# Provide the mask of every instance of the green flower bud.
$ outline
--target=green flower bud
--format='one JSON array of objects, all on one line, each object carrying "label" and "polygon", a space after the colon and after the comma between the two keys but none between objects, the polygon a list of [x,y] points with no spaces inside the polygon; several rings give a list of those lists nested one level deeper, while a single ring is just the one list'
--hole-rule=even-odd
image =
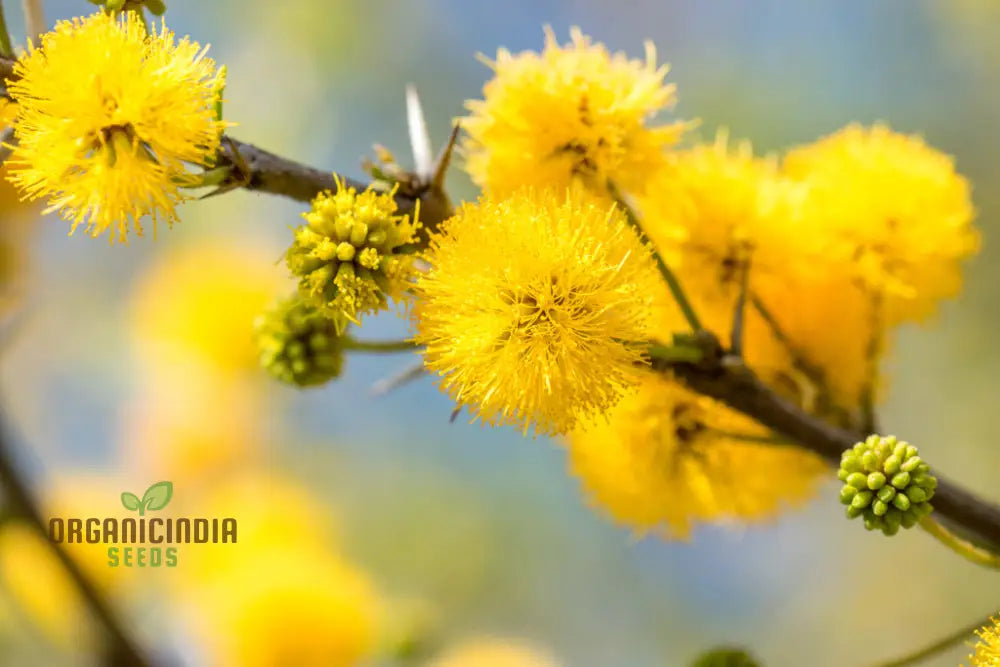
[{"label": "green flower bud", "polygon": [[891,486],[885,486],[880,489],[876,495],[877,498],[882,501],[888,503],[893,501],[897,494],[896,489]]},{"label": "green flower bud", "polygon": [[850,473],[845,480],[847,484],[859,490],[864,490],[868,488],[868,477],[863,472]]},{"label": "green flower bud", "polygon": [[718,648],[707,652],[696,658],[691,667],[758,667],[757,661],[746,652],[740,649],[730,648]]},{"label": "green flower bud", "polygon": [[321,385],[338,376],[342,370],[343,355],[336,323],[322,314],[313,306],[297,297],[293,297],[282,301],[270,311],[258,317],[255,326],[255,335],[260,357],[260,362],[267,372],[281,381],[301,387]]},{"label": "green flower bud", "polygon": [[887,535],[893,535],[901,528],[910,528],[933,510],[928,501],[932,498],[938,481],[930,474],[928,464],[919,457],[917,448],[892,436],[884,437],[873,435],[843,453],[838,478],[845,483],[840,492],[840,501],[845,504],[848,518],[862,517],[866,530],[880,530]]},{"label": "green flower bud", "polygon": [[842,503],[849,503],[858,492],[858,489],[854,487],[849,485],[844,485],[841,490],[840,497]]},{"label": "green flower bud", "polygon": [[870,490],[880,490],[886,483],[886,475],[877,471],[870,473],[867,477],[867,485]]}]

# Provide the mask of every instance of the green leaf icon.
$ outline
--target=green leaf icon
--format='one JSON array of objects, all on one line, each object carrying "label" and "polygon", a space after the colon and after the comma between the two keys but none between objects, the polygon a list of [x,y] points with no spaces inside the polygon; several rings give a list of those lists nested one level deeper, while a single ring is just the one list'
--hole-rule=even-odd
[{"label": "green leaf icon", "polygon": [[121,501],[124,507],[129,510],[134,511],[140,509],[141,501],[135,494],[128,492],[123,492],[121,495]]},{"label": "green leaf icon", "polygon": [[167,506],[172,496],[173,486],[171,481],[161,481],[150,486],[146,491],[142,499],[142,510],[140,510],[140,515],[145,509],[154,510],[160,510]]}]

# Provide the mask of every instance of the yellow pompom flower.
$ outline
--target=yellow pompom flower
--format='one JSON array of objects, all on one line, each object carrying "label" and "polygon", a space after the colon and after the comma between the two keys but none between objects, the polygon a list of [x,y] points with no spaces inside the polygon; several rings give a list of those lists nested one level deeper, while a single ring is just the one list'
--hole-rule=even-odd
[{"label": "yellow pompom flower", "polygon": [[923,319],[932,312],[938,301],[955,295],[961,287],[961,262],[978,250],[978,235],[972,224],[974,213],[968,181],[956,172],[952,159],[928,146],[921,138],[895,133],[882,124],[867,128],[854,124],[812,144],[789,151],[783,162],[784,173],[809,185],[808,207],[817,232],[828,239],[827,257],[855,277],[865,289],[884,298],[887,320],[892,323]]},{"label": "yellow pompom flower", "polygon": [[164,26],[147,34],[139,15],[130,11],[116,17],[100,12],[89,17],[63,21],[15,64],[15,78],[7,88],[19,106],[14,126],[19,141],[11,160],[11,179],[29,198],[48,198],[48,212],[57,211],[72,224],[72,230],[83,223],[91,237],[110,231],[110,242],[126,242],[130,224],[138,235],[142,234],[141,218],[164,219],[171,225],[177,218],[175,206],[186,198],[179,189],[196,181],[185,165],[212,162],[225,124],[216,118],[215,106],[224,78],[200,45],[185,38],[178,41]]},{"label": "yellow pompom flower", "polygon": [[[866,391],[871,390],[876,404],[883,393],[886,380],[879,372],[879,361],[889,352],[891,340],[887,335],[885,324],[876,313],[872,296],[848,275],[817,266],[817,275],[783,284],[775,281],[762,286],[757,295],[773,317],[786,341],[771,340],[770,344],[761,346],[757,359],[757,369],[765,381],[805,409],[844,427],[862,427],[861,410]],[[791,363],[791,349],[820,375],[818,384]]]},{"label": "yellow pompom flower", "polygon": [[560,663],[547,653],[524,642],[487,637],[466,640],[450,648],[429,663],[429,667],[557,667]]},{"label": "yellow pompom flower", "polygon": [[289,665],[304,667],[349,667],[357,664],[373,651],[377,634],[378,600],[367,575],[334,555],[318,551],[277,546],[273,548],[236,556],[215,572],[200,591],[197,608],[201,616],[199,626],[213,655],[212,664],[221,667],[282,667]]},{"label": "yellow pompom flower", "polygon": [[383,193],[369,188],[360,194],[337,177],[337,192],[322,192],[313,200],[311,210],[303,215],[307,223],[295,229],[293,244],[286,253],[287,266],[294,276],[299,277],[299,294],[337,324],[337,333],[342,333],[349,321],[360,325],[360,316],[388,309],[388,298],[400,296],[412,267],[412,255],[398,253],[401,246],[414,242],[419,225],[416,216],[398,215],[393,193]]},{"label": "yellow pompom flower", "polygon": [[466,105],[471,114],[461,122],[468,136],[463,143],[467,169],[475,182],[491,194],[506,195],[526,184],[564,188],[579,177],[603,190],[609,177],[627,190],[640,190],[648,173],[659,165],[665,148],[676,142],[684,129],[683,123],[648,128],[647,122],[654,114],[672,106],[675,100],[674,86],[663,84],[669,67],[655,65],[655,48],[647,42],[645,61],[631,60],[623,53],[610,54],[602,44],[595,44],[574,27],[569,44],[560,47],[551,29],[546,29],[545,47],[541,53],[529,52],[514,55],[505,49],[498,50],[496,60],[488,63],[496,74],[484,87],[482,100],[469,100]]},{"label": "yellow pompom flower", "polygon": [[976,634],[980,640],[974,648],[974,653],[969,656],[973,667],[1000,667],[1000,617],[991,619],[991,623],[978,630]]},{"label": "yellow pompom flower", "polygon": [[420,297],[414,308],[418,344],[425,346],[425,366],[442,377],[442,389],[489,424],[515,424],[548,434],[571,430],[581,416],[606,411],[637,381],[644,342],[648,340],[652,298],[662,288],[650,256],[619,210],[564,192],[524,190],[505,200],[485,196],[476,204],[465,204],[431,239],[427,259],[432,267],[415,282]]},{"label": "yellow pompom flower", "polygon": [[776,161],[755,157],[748,141],[731,145],[726,132],[720,130],[714,142],[701,144],[671,154],[652,180],[647,192],[639,201],[645,231],[673,268],[682,276],[685,289],[696,303],[723,304],[730,310],[737,294],[743,270],[749,267],[752,286],[771,279],[783,282],[801,273],[816,249],[810,235],[802,233],[798,228],[804,188],[780,176]]},{"label": "yellow pompom flower", "polygon": [[794,506],[808,499],[827,468],[823,461],[804,450],[736,439],[734,433],[750,439],[767,435],[761,426],[711,399],[693,393],[669,378],[650,374],[637,393],[624,399],[610,413],[609,422],[571,434],[567,442],[570,466],[594,504],[617,520],[642,534],[654,532],[666,537],[687,538],[695,522],[752,521],[774,517],[785,505]]}]

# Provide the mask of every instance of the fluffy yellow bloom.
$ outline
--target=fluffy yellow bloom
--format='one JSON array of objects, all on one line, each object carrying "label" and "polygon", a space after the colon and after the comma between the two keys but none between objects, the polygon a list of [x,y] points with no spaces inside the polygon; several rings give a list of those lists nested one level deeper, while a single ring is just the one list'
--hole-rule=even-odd
[{"label": "fluffy yellow bloom", "polygon": [[579,177],[603,190],[609,177],[628,190],[640,190],[648,173],[659,165],[665,148],[676,142],[685,127],[681,124],[647,127],[648,119],[675,103],[674,86],[663,84],[669,67],[655,65],[655,48],[647,42],[645,61],[629,60],[624,53],[610,54],[602,44],[595,44],[574,27],[569,45],[560,46],[549,28],[542,53],[526,52],[515,55],[500,48],[495,61],[489,63],[496,75],[483,88],[484,99],[466,102],[470,115],[461,121],[468,137],[463,141],[467,169],[475,182],[492,194],[505,195],[526,184],[563,188]]},{"label": "fluffy yellow bloom", "polygon": [[567,444],[571,469],[578,477],[593,502],[617,521],[643,533],[652,531],[668,537],[687,538],[694,522],[743,521],[763,520],[774,516],[786,505],[796,505],[808,499],[828,467],[814,455],[796,448],[748,442],[731,438],[732,434],[754,437],[767,434],[759,425],[708,398],[694,394],[666,377],[650,375],[635,395],[627,397],[610,412],[610,421],[570,435]]},{"label": "fluffy yellow bloom", "polygon": [[976,644],[973,654],[969,656],[973,667],[1000,667],[1000,618],[992,618],[990,624],[975,632],[980,641]]},{"label": "fluffy yellow bloom", "polygon": [[[677,273],[703,324],[727,342],[742,274],[749,267],[748,281],[751,297],[762,303],[778,325],[780,336],[752,305],[744,312],[744,356],[770,385],[805,408],[846,425],[856,423],[862,395],[873,375],[873,366],[885,349],[882,326],[876,321],[871,295],[851,280],[852,274],[843,262],[828,257],[833,237],[827,221],[814,206],[815,187],[782,174],[776,160],[755,158],[748,143],[730,145],[725,134],[718,134],[715,142],[672,153],[640,202],[645,230]],[[664,332],[683,328],[677,312],[664,308],[665,321],[658,325]],[[800,356],[809,367],[809,374],[794,360]],[[870,350],[874,334],[878,347]],[[809,376],[816,369],[822,377]]]},{"label": "fluffy yellow bloom", "polygon": [[648,340],[653,295],[662,289],[650,256],[619,211],[564,192],[524,190],[505,200],[486,196],[476,204],[466,204],[432,237],[427,258],[432,268],[417,278],[418,300],[413,312],[427,368],[442,377],[442,389],[489,424],[514,424],[546,434],[570,430],[581,416],[607,410],[637,381],[644,340]]},{"label": "fluffy yellow bloom", "polygon": [[923,319],[930,314],[939,300],[956,295],[961,285],[961,262],[978,250],[978,234],[971,224],[974,217],[968,182],[954,170],[953,159],[927,146],[921,138],[899,134],[880,124],[869,128],[851,125],[834,134],[789,152],[783,163],[785,173],[806,183],[810,189],[807,205],[817,233],[827,236],[829,259],[858,280],[868,290],[885,298],[886,319],[891,322]]},{"label": "fluffy yellow bloom", "polygon": [[653,178],[647,192],[639,201],[644,229],[675,271],[681,274],[686,290],[694,301],[733,306],[743,269],[751,266],[750,280],[753,285],[770,280],[784,282],[802,272],[817,249],[809,234],[800,229],[800,212],[804,188],[780,176],[776,161],[755,157],[748,141],[731,146],[726,132],[720,132],[715,141],[673,153]]},{"label": "fluffy yellow bloom", "polygon": [[257,350],[254,340],[254,323],[259,313],[267,307],[286,283],[281,269],[274,266],[274,252],[261,247],[230,242],[207,242],[173,250],[159,257],[142,275],[134,289],[131,300],[131,325],[135,345],[142,360],[161,369],[169,369],[179,364],[197,362],[226,373],[257,370]]},{"label": "fluffy yellow bloom", "polygon": [[785,345],[773,339],[758,356],[758,369],[766,382],[797,402],[804,408],[840,425],[860,427],[862,400],[870,382],[876,403],[884,388],[885,379],[878,371],[878,363],[889,351],[890,343],[885,324],[877,314],[872,296],[845,273],[824,275],[821,270],[817,276],[783,284],[773,283],[764,286],[758,294],[793,349],[814,369],[820,373],[819,383],[812,381],[792,364]]},{"label": "fluffy yellow bloom", "polygon": [[213,654],[212,665],[248,667],[283,667],[287,665],[306,667],[347,667],[356,664],[372,651],[376,637],[378,605],[372,585],[364,574],[333,555],[290,547],[275,548],[237,556],[217,571],[201,592],[197,606],[200,613],[199,627]]},{"label": "fluffy yellow bloom", "polygon": [[100,12],[90,17],[61,22],[17,63],[9,92],[19,105],[14,125],[19,140],[11,161],[13,169],[10,177],[28,197],[49,199],[47,212],[57,211],[75,227],[84,224],[92,237],[110,230],[110,242],[126,241],[130,223],[141,236],[140,218],[146,215],[172,223],[176,220],[175,205],[185,198],[179,187],[195,182],[185,163],[205,164],[215,155],[224,124],[216,119],[214,107],[224,78],[201,46],[185,38],[178,41],[164,26],[148,35],[137,13],[127,12],[116,18]]},{"label": "fluffy yellow bloom", "polygon": [[362,315],[375,313],[388,307],[388,298],[400,296],[412,265],[412,256],[397,253],[398,247],[414,242],[419,223],[407,215],[398,215],[393,193],[380,193],[370,188],[359,194],[353,187],[348,187],[338,178],[336,192],[323,192],[313,200],[311,210],[303,215],[307,223],[295,229],[295,241],[286,254],[287,267],[299,280],[299,295],[337,323],[338,333],[350,322],[359,323]]},{"label": "fluffy yellow bloom", "polygon": [[429,667],[558,667],[559,662],[545,652],[522,642],[489,637],[466,640],[452,647],[429,663]]}]

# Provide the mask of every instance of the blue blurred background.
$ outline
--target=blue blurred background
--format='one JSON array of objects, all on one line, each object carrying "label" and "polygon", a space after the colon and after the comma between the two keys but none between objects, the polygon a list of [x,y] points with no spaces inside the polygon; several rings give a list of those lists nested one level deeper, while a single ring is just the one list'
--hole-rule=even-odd
[{"label": "blue blurred background", "polygon": [[[203,412],[191,422],[213,433],[231,422],[264,468],[294,480],[337,514],[340,548],[390,596],[424,600],[434,608],[435,642],[482,634],[520,637],[574,667],[683,665],[702,650],[721,643],[745,645],[767,665],[866,665],[938,637],[1000,608],[1000,577],[960,560],[916,530],[888,541],[844,520],[832,482],[812,504],[767,526],[700,528],[690,544],[636,538],[588,508],[556,444],[523,437],[515,430],[448,422],[452,406],[427,378],[378,399],[367,396],[372,383],[413,363],[414,358],[355,356],[338,383],[301,393],[252,376],[241,380],[256,396],[253,406],[229,404],[230,390],[200,393]],[[701,118],[704,137],[723,125],[765,153],[812,140],[852,121],[887,121],[895,130],[922,133],[932,145],[956,157],[958,169],[972,180],[984,250],[968,267],[966,291],[927,326],[904,329],[887,363],[890,394],[881,416],[886,429],[917,443],[938,469],[999,500],[1000,447],[996,444],[1000,255],[997,246],[1000,181],[1000,4],[989,0],[776,1],[552,0],[498,2],[355,0],[168,0],[168,26],[211,46],[211,56],[228,66],[226,115],[236,137],[314,165],[361,177],[360,161],[377,141],[407,160],[403,85],[418,85],[434,140],[442,142],[465,99],[477,97],[491,72],[473,56],[540,48],[546,23],[564,40],[571,26],[638,58],[650,38],[678,87],[678,117]],[[145,485],[171,474],[178,493],[202,483],[197,462],[183,465],[151,449],[171,447],[162,425],[180,417],[138,418],[172,403],[183,414],[191,391],[163,386],[194,381],[148,359],[156,326],[142,323],[171,280],[150,283],[150,270],[199,246],[255,258],[247,279],[292,289],[278,261],[303,207],[293,202],[244,191],[183,206],[181,224],[117,248],[76,234],[54,217],[42,218],[30,245],[24,312],[2,362],[2,397],[41,495],[59,476],[93,473]],[[87,656],[7,631],[8,664],[89,664]],[[405,336],[406,322],[388,314],[365,324],[365,338]],[[91,11],[83,0],[47,1],[49,20]],[[476,196],[466,176],[454,168],[450,188],[456,199]],[[151,645],[168,641],[148,628],[175,626],[168,617],[136,630]],[[956,665],[969,651],[961,645],[927,665]],[[17,3],[7,2],[9,26],[20,26]],[[173,657],[199,661],[197,647]]]}]

